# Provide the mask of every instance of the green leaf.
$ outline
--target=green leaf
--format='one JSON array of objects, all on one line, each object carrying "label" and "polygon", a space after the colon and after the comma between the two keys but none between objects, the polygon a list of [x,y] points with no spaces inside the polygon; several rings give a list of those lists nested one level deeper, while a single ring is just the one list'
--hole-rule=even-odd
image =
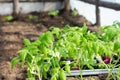
[{"label": "green leaf", "polygon": [[50,32],[46,32],[45,36],[46,38],[46,42],[49,44],[53,43],[54,38],[53,37],[52,33]]},{"label": "green leaf", "polygon": [[53,75],[59,72],[60,67],[56,67],[52,69],[50,73],[52,74],[50,75]]},{"label": "green leaf", "polygon": [[78,11],[79,10],[74,9],[73,11],[72,9],[71,15],[73,16],[77,16],[79,14]]},{"label": "green leaf", "polygon": [[59,38],[59,34],[60,30],[59,28],[53,28],[52,33],[56,35],[56,38]]},{"label": "green leaf", "polygon": [[57,16],[59,14],[59,10],[56,10],[48,12],[48,15],[55,16]]},{"label": "green leaf", "polygon": [[54,57],[51,61],[52,65],[55,67],[59,67],[59,61],[58,57]]},{"label": "green leaf", "polygon": [[66,80],[66,75],[63,69],[60,69],[60,75],[59,73],[60,80]]},{"label": "green leaf", "polygon": [[115,28],[120,28],[120,22],[118,21],[114,21],[113,26],[117,27]]},{"label": "green leaf", "polygon": [[50,80],[57,80],[56,76],[52,76]]},{"label": "green leaf", "polygon": [[83,35],[84,34],[88,33],[87,32],[87,27],[85,23],[84,24],[82,28]]},{"label": "green leaf", "polygon": [[40,46],[41,43],[40,40],[37,40],[31,44],[35,45],[33,46]]},{"label": "green leaf", "polygon": [[27,61],[28,67],[29,68],[27,69],[32,70],[33,66],[32,65],[34,64],[32,64],[28,62]]},{"label": "green leaf", "polygon": [[88,63],[87,66],[89,69],[93,69],[95,68]]},{"label": "green leaf", "polygon": [[48,79],[47,78],[47,73],[50,68],[50,64],[46,62],[45,64],[44,62],[43,69],[43,74],[44,78]]},{"label": "green leaf", "polygon": [[9,21],[13,20],[13,16],[9,15],[10,16],[6,16],[1,19],[4,21]]},{"label": "green leaf", "polygon": [[33,46],[35,45],[31,46],[30,45],[29,50],[30,54],[37,55],[39,50],[37,47],[38,46]]},{"label": "green leaf", "polygon": [[28,15],[29,20],[30,19],[33,19],[33,15]]},{"label": "green leaf", "polygon": [[50,66],[49,62],[48,64],[47,62],[46,65],[45,63],[43,67],[46,72],[49,70]]},{"label": "green leaf", "polygon": [[35,80],[35,78],[34,77],[30,77],[25,80]]},{"label": "green leaf", "polygon": [[43,54],[47,55],[48,51],[46,47],[47,46],[41,46],[41,48],[40,49]]},{"label": "green leaf", "polygon": [[104,28],[104,32],[102,36],[102,40],[106,41],[110,41],[113,40],[117,33],[117,28],[116,28],[112,26],[108,26]]},{"label": "green leaf", "polygon": [[29,39],[24,39],[23,43],[24,43],[25,46],[29,46],[31,43]]},{"label": "green leaf", "polygon": [[12,68],[14,68],[16,64],[20,61],[19,57],[16,57],[12,59],[11,63],[12,65],[11,64]]},{"label": "green leaf", "polygon": [[93,45],[93,49],[96,54],[98,54],[99,48],[98,42],[95,42],[91,45]]},{"label": "green leaf", "polygon": [[65,71],[70,74],[71,73],[70,69],[70,65],[66,65],[65,67]]},{"label": "green leaf", "polygon": [[26,57],[26,61],[30,63],[31,63],[33,59],[33,55],[29,53],[28,53]]},{"label": "green leaf", "polygon": [[114,51],[118,51],[120,48],[120,41],[115,41],[114,44]]},{"label": "green leaf", "polygon": [[54,39],[54,38],[51,32],[49,31],[44,33],[40,36],[40,38],[39,39],[42,45],[44,45],[48,47],[49,45],[53,43]]},{"label": "green leaf", "polygon": [[28,14],[28,18],[31,19],[37,19],[38,17],[38,16],[30,14],[29,16]]},{"label": "green leaf", "polygon": [[23,66],[24,65],[26,56],[27,56],[28,50],[24,49],[18,52],[20,53],[20,58],[22,62],[21,66]]}]

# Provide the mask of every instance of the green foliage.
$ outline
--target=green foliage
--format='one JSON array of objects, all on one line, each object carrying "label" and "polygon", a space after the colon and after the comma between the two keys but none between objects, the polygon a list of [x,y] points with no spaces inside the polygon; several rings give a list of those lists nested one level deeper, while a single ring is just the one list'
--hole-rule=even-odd
[{"label": "green foliage", "polygon": [[59,10],[53,10],[55,11],[50,11],[49,10],[48,15],[53,16],[57,16],[59,14]]},{"label": "green foliage", "polygon": [[120,22],[118,21],[114,21],[113,26],[117,27],[115,28],[120,28]]},{"label": "green foliage", "polygon": [[114,44],[114,50],[115,52],[119,52],[120,50],[120,41],[115,41]]},{"label": "green foliage", "polygon": [[60,80],[66,80],[66,76],[64,70],[61,69],[59,74],[60,76]]},{"label": "green foliage", "polygon": [[[12,67],[13,67],[19,62],[20,62],[22,67],[25,64],[29,65],[28,66],[27,72],[28,78],[28,80],[35,80],[37,76],[38,80],[42,80],[42,78],[48,78],[48,73],[51,77],[49,78],[52,80],[58,80],[58,79],[62,80],[66,80],[66,76],[65,72],[69,73],[70,74],[71,73],[70,70],[72,67],[79,67],[80,69],[84,69],[85,66],[90,69],[94,69],[96,67],[101,68],[105,68],[110,69],[114,67],[116,67],[116,65],[119,60],[115,60],[117,61],[113,63],[111,60],[109,64],[105,64],[101,57],[102,56],[108,56],[112,61],[113,55],[119,55],[120,51],[120,29],[113,26],[106,26],[101,28],[100,31],[96,32],[89,32],[86,25],[84,24],[85,25],[81,28],[77,27],[76,26],[72,27],[68,25],[61,29],[57,28],[51,28],[50,31],[44,32],[44,33],[40,35],[39,39],[33,42],[31,42],[27,39],[24,39],[24,47],[23,49],[19,51],[19,57],[13,59],[12,62]],[[71,63],[66,63],[66,61],[69,57],[70,58],[74,61],[71,61]],[[62,60],[63,57],[66,60]],[[96,59],[98,62],[98,63],[95,61]],[[110,32],[107,31],[111,31],[111,35]],[[101,31],[102,33],[102,34],[100,33]]]},{"label": "green foliage", "polygon": [[11,63],[13,64],[11,65],[13,69],[17,63],[18,63],[20,59],[18,57],[14,57],[16,58],[12,59]]},{"label": "green foliage", "polygon": [[30,14],[29,13],[28,17],[30,20],[34,19],[38,19],[38,16]]},{"label": "green foliage", "polygon": [[113,40],[115,36],[116,36],[118,32],[117,28],[116,28],[113,26],[107,26],[103,28],[104,33],[103,31],[102,36],[102,38],[101,39],[105,41],[109,41]]},{"label": "green foliage", "polygon": [[75,10],[72,10],[71,15],[73,16],[77,16],[79,14],[77,9],[73,9]]},{"label": "green foliage", "polygon": [[71,67],[67,64],[65,67],[65,71],[70,74],[71,73],[70,68]]},{"label": "green foliage", "polygon": [[9,21],[13,20],[13,16],[9,15],[4,17],[1,19],[4,21]]},{"label": "green foliage", "polygon": [[120,79],[120,67],[119,67],[116,73],[117,77],[118,80]]}]

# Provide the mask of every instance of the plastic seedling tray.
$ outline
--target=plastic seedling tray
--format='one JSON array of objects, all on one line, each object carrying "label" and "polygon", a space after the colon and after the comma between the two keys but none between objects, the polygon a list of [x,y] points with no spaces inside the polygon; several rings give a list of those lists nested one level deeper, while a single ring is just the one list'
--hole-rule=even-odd
[{"label": "plastic seedling tray", "polygon": [[[81,70],[83,71],[77,70],[71,70],[71,74],[66,74],[66,76],[76,76],[80,75],[80,72],[83,76],[94,75],[105,74],[109,73],[108,69],[96,69],[92,70]],[[119,68],[116,68],[112,70],[112,73],[116,73],[118,69]]]}]

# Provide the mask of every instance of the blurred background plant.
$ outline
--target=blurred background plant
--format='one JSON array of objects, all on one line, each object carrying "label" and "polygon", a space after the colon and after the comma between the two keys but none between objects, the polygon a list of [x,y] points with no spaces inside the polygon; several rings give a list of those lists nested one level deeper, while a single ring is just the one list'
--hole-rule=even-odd
[{"label": "blurred background plant", "polygon": [[49,15],[54,17],[58,15],[59,14],[59,10],[55,10],[53,11],[49,11],[48,14]]},{"label": "blurred background plant", "polygon": [[2,19],[2,21],[12,21],[14,19],[13,16],[9,15],[8,16],[4,16]]}]

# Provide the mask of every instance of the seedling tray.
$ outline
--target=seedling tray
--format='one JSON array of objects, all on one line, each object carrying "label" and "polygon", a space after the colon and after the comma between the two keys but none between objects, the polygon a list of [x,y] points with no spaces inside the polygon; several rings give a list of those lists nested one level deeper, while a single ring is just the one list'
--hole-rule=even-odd
[{"label": "seedling tray", "polygon": [[[83,71],[77,70],[71,70],[71,74],[66,74],[66,76],[76,76],[80,75],[81,71],[82,72],[82,76],[94,75],[105,74],[109,73],[108,69],[95,69],[93,70],[81,70]],[[112,70],[112,73],[116,73],[118,69],[119,68],[116,68]]]}]

